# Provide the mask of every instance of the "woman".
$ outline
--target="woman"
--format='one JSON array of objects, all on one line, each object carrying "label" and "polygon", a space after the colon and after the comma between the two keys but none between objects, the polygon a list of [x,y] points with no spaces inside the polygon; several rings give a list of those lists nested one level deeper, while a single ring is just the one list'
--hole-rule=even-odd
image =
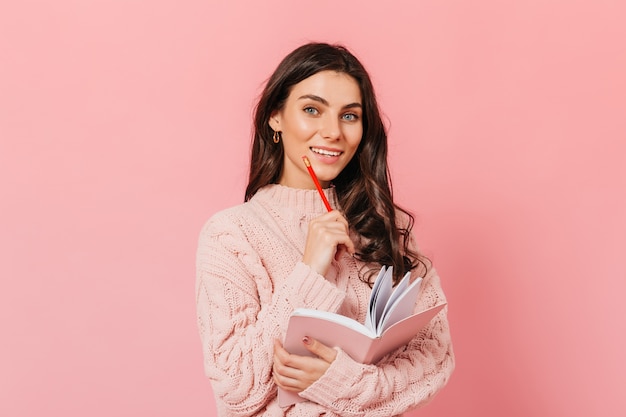
[{"label": "woman", "polygon": [[[306,337],[302,342],[316,357],[290,355],[281,345],[291,311],[300,307],[332,311],[364,322],[372,281],[383,264],[393,266],[395,282],[410,270],[413,277],[425,276],[416,309],[423,309],[445,300],[438,277],[425,258],[418,253],[411,234],[413,218],[394,204],[387,168],[387,138],[369,76],[359,61],[344,47],[315,43],[302,46],[285,57],[268,81],[256,108],[249,181],[244,204],[214,214],[201,231],[197,256],[197,304],[199,329],[202,341],[206,374],[211,380],[220,416],[340,416],[345,415],[394,416],[427,403],[446,383],[455,365],[445,311],[441,313],[406,346],[388,355],[375,365],[360,365],[341,350]],[[333,210],[328,213],[301,158],[308,156]],[[278,386],[308,400],[282,409],[276,400]]]}]

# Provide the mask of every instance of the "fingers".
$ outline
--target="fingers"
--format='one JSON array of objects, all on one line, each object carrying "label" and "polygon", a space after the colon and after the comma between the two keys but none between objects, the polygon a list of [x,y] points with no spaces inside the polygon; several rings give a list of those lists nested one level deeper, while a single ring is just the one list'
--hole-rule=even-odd
[{"label": "fingers", "polygon": [[312,353],[329,364],[333,362],[336,358],[337,352],[334,348],[327,346],[315,339],[305,336],[303,342],[306,348]]},{"label": "fingers", "polygon": [[289,354],[282,346],[279,341],[275,341],[274,346],[273,367],[272,365],[273,374],[272,376],[275,383],[280,387],[288,391],[292,391],[297,392],[301,391],[303,387],[300,381],[301,373],[297,368],[293,368],[288,365],[289,361]]},{"label": "fingers", "polygon": [[325,275],[333,259],[338,260],[344,251],[352,255],[356,252],[356,248],[349,234],[349,226],[347,221],[343,215],[337,210],[333,210],[318,217],[312,220],[309,224],[303,257],[303,262],[309,265],[319,273]]},{"label": "fingers", "polygon": [[304,338],[303,343],[316,357],[303,356],[290,354],[284,349],[279,341],[275,341],[274,345],[273,370],[273,379],[278,386],[288,391],[299,392],[307,388],[322,376],[336,357],[336,351],[311,338]]},{"label": "fingers", "polygon": [[339,223],[343,226],[341,239],[340,237],[340,241],[339,250],[346,250],[350,255],[354,255],[356,251],[355,245],[351,239],[349,233],[349,225],[347,220],[338,210],[334,210],[328,214],[333,214],[335,219],[335,223]]}]

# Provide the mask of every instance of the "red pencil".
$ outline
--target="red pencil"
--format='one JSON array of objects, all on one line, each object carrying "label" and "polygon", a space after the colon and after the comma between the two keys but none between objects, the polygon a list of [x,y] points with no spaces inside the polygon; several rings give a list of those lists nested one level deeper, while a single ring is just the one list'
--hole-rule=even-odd
[{"label": "red pencil", "polygon": [[318,179],[313,169],[309,160],[306,156],[303,156],[302,158],[307,169],[310,175],[313,180],[316,187],[321,197],[326,208],[329,212],[333,210],[332,209],[322,189]]}]

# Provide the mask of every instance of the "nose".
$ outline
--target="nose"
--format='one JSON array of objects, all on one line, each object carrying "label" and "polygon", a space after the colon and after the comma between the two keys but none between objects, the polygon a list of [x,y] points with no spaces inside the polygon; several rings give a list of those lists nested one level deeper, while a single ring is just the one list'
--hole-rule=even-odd
[{"label": "nose", "polygon": [[322,137],[328,140],[337,140],[341,135],[341,129],[339,121],[334,115],[329,114],[324,117],[322,121],[322,124],[320,128],[320,133]]}]

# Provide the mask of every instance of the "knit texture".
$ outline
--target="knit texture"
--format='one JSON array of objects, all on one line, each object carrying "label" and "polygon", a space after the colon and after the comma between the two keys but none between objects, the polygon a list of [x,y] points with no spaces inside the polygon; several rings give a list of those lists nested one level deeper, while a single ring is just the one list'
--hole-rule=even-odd
[{"label": "knit texture", "polygon": [[[220,212],[211,217],[201,231],[197,253],[196,299],[199,331],[203,349],[205,373],[211,380],[219,416],[395,416],[425,404],[447,383],[454,367],[454,359],[445,309],[406,346],[386,356],[377,365],[363,365],[353,360],[338,348],[338,356],[321,378],[299,395],[308,400],[282,409],[277,405],[277,389],[272,379],[273,343],[275,339],[283,340],[291,311],[301,307],[336,312],[364,323],[371,287],[358,278],[365,266],[347,254],[333,262],[325,278],[301,262],[309,221],[326,211],[317,191],[294,189],[278,185],[269,185],[259,190],[250,201]],[[445,301],[438,275],[432,268],[424,280],[416,308],[420,310]],[[338,208],[337,197],[332,188],[324,190],[332,206]]]}]

